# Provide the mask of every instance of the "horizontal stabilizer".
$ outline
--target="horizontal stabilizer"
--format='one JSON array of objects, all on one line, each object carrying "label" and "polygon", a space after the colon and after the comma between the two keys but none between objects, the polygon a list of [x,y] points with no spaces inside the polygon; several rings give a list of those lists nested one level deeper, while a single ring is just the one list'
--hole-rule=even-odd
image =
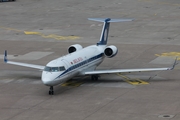
[{"label": "horizontal stabilizer", "polygon": [[104,18],[88,18],[88,20],[96,21],[101,22],[120,22],[133,21],[133,19],[118,19]]}]

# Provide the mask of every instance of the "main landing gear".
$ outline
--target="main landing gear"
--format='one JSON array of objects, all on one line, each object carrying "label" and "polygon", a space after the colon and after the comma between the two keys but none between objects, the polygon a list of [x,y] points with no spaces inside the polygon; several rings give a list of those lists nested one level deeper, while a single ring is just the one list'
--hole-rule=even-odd
[{"label": "main landing gear", "polygon": [[53,86],[50,86],[49,95],[54,95]]},{"label": "main landing gear", "polygon": [[97,75],[92,75],[91,78],[91,80],[96,81],[98,80],[99,76]]}]

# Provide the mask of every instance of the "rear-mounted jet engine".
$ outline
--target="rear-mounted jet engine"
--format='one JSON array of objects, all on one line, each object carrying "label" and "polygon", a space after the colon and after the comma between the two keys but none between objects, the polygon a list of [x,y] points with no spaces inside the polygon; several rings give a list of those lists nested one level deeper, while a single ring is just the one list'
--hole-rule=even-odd
[{"label": "rear-mounted jet engine", "polygon": [[68,49],[68,53],[72,53],[80,50],[84,48],[79,44],[73,44],[75,45],[71,45]]},{"label": "rear-mounted jet engine", "polygon": [[105,56],[109,58],[111,58],[115,56],[118,52],[118,50],[116,46],[112,45],[111,45],[107,47],[106,47],[104,51]]}]

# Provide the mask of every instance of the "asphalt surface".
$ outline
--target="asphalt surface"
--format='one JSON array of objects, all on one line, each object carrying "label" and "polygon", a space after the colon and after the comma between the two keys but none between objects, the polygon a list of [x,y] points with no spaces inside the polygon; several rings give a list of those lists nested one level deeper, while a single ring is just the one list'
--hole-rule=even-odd
[{"label": "asphalt surface", "polygon": [[178,64],[173,71],[148,72],[104,75],[100,76],[99,81],[91,81],[89,77],[84,77],[74,78],[65,84],[54,87],[55,94],[52,96],[48,95],[49,88],[41,83],[41,71],[23,67],[5,64],[3,60],[4,49],[8,51],[8,58],[13,61],[29,63],[41,65],[45,65],[50,61],[63,55],[67,54],[67,49],[70,45],[78,43],[85,47],[86,46],[98,43],[103,23],[86,20],[93,17],[103,18],[130,18],[134,19],[132,22],[112,23],[110,29],[108,45],[114,45],[118,47],[118,54],[112,58],[106,58],[102,64],[96,69],[142,68],[171,67],[176,56],[180,58],[180,0],[115,0],[107,1],[93,0],[89,1],[77,0],[72,1],[68,0],[64,1],[55,0],[51,1],[47,0],[18,0],[14,2],[6,2],[0,3],[0,97],[0,116],[1,120],[43,120],[47,119],[60,120],[126,120],[160,120],[164,119],[173,120],[180,120],[180,82],[179,77],[180,65]]}]

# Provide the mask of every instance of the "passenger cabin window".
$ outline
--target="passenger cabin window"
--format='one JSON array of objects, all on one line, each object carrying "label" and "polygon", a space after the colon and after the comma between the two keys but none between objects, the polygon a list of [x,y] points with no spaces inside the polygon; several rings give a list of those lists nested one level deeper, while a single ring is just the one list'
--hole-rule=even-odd
[{"label": "passenger cabin window", "polygon": [[56,67],[50,67],[46,66],[44,69],[44,71],[50,72],[54,72],[63,71],[65,70],[65,67],[64,66]]}]

